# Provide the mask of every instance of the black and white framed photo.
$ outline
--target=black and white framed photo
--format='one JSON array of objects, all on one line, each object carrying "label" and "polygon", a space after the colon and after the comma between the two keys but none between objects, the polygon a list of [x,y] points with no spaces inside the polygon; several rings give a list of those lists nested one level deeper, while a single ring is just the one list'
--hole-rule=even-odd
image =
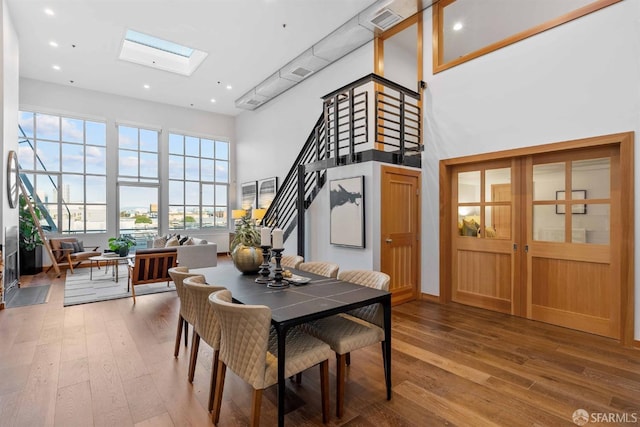
[{"label": "black and white framed photo", "polygon": [[257,207],[257,181],[249,181],[251,182],[241,183],[241,208],[248,212],[252,211],[253,209]]},{"label": "black and white framed photo", "polygon": [[[572,214],[587,214],[587,204],[571,204]],[[586,190],[573,190],[571,193],[572,200],[585,200],[587,192]],[[566,195],[565,191],[559,190],[556,193],[556,200],[566,200]],[[556,207],[556,214],[565,214],[565,204],[557,204]]]},{"label": "black and white framed photo", "polygon": [[330,181],[330,243],[336,245],[350,247],[361,248],[365,248],[365,225],[364,202],[364,176],[357,177],[338,179]]},{"label": "black and white framed photo", "polygon": [[268,209],[272,202],[275,197],[277,190],[277,177],[273,177],[258,181],[258,207],[261,208]]}]

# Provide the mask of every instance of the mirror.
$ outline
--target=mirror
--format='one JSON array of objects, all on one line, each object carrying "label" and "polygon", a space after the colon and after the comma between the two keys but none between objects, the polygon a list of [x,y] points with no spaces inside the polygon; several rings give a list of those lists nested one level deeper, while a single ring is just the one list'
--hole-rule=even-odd
[{"label": "mirror", "polygon": [[18,182],[19,176],[19,170],[16,152],[12,150],[8,152],[7,169],[7,192],[8,200],[10,208],[16,208],[18,204],[19,192]]}]

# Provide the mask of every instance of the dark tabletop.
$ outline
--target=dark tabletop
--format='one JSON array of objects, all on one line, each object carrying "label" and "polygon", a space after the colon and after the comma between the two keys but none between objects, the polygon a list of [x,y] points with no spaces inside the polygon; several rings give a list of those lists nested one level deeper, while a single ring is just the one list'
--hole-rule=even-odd
[{"label": "dark tabletop", "polygon": [[210,285],[223,286],[230,290],[235,301],[244,304],[268,306],[272,311],[272,320],[276,323],[297,323],[347,311],[354,308],[382,301],[389,293],[384,291],[325,277],[302,271],[291,270],[295,275],[312,278],[310,282],[302,285],[292,285],[284,289],[272,289],[263,284],[259,284],[254,281],[259,275],[243,275],[230,264],[206,268],[192,269],[191,272],[203,274]]}]

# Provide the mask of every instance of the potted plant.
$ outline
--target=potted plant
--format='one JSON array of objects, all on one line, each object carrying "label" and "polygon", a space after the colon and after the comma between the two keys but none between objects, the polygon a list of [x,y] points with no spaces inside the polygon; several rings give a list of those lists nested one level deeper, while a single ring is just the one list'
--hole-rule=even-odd
[{"label": "potted plant", "polygon": [[[28,207],[26,198],[21,194],[19,198],[19,238],[20,260],[20,274],[36,274],[42,271],[42,248],[43,242],[40,236],[36,221]],[[32,202],[33,209],[36,218],[41,219],[42,215],[40,209]]]},{"label": "potted plant", "polygon": [[249,214],[247,214],[239,220],[236,227],[235,235],[230,244],[230,248],[232,259],[236,268],[243,273],[247,274],[252,273],[256,273],[263,261],[263,254],[260,245],[260,234],[251,219]]},{"label": "potted plant", "polygon": [[121,257],[127,256],[129,252],[129,248],[133,247],[136,243],[135,240],[128,236],[124,236],[117,237],[113,237],[108,239],[108,245],[110,250],[117,253]]}]

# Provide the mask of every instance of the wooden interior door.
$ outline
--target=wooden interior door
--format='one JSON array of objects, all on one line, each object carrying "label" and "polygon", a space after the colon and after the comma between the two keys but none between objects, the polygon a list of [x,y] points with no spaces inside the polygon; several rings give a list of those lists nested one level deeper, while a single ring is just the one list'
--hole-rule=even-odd
[{"label": "wooden interior door", "polygon": [[618,145],[560,153],[543,154],[527,158],[527,232],[526,259],[527,317],[533,319],[614,338],[621,338],[621,300],[620,253],[615,250],[620,247],[622,229],[620,222],[615,219],[620,217],[620,155]]},{"label": "wooden interior door", "polygon": [[453,205],[451,222],[452,226],[452,301],[507,313],[520,314],[519,293],[514,288],[517,236],[513,221],[517,200],[512,192],[515,163],[510,160],[477,163],[458,167],[453,171],[452,196]]},{"label": "wooden interior door", "polygon": [[421,172],[413,170],[395,167],[381,166],[381,241],[380,246],[381,270],[391,276],[390,290],[392,294],[392,303],[397,304],[416,299],[420,289],[418,279],[420,275],[419,267],[420,251],[419,235],[420,231],[420,188]]}]

